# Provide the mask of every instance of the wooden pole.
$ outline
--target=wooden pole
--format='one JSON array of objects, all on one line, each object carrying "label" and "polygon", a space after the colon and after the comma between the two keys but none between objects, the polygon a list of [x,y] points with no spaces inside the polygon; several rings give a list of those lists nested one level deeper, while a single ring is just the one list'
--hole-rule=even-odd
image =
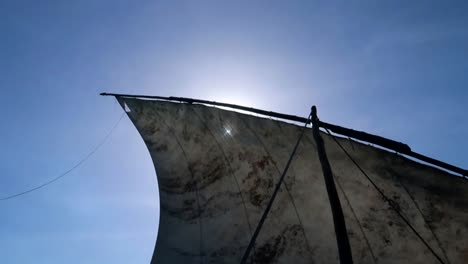
[{"label": "wooden pole", "polygon": [[317,111],[315,105],[312,108],[312,113],[313,135],[316,142],[319,158],[322,168],[326,187],[331,207],[338,249],[340,261],[341,264],[353,264],[351,249],[350,246],[344,217],[338,194],[337,193],[332,172],[326,153],[323,139],[320,134],[319,125],[319,121],[317,115]]},{"label": "wooden pole", "polygon": [[[463,169],[455,166],[420,154],[412,151],[410,147],[406,144],[376,135],[370,134],[362,131],[358,131],[351,129],[324,122],[318,120],[318,126],[328,129],[335,133],[348,137],[354,138],[358,140],[363,141],[380,146],[423,161],[428,163],[465,176],[468,176],[468,170]],[[218,106],[227,107],[251,112],[263,115],[302,123],[309,122],[307,118],[286,114],[269,111],[232,104],[181,97],[165,97],[159,96],[137,95],[106,93],[100,93],[104,96],[110,96],[132,98],[142,98],[190,103],[197,103]]]}]

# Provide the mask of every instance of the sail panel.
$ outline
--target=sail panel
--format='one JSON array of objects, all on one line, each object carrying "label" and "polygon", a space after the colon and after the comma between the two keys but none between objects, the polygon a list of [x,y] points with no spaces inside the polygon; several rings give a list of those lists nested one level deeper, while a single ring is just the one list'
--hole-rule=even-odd
[{"label": "sail panel", "polygon": [[[147,145],[155,166],[160,190],[160,224],[152,263],[238,263],[262,214],[299,135],[301,128],[295,125],[200,105],[125,98],[119,97],[120,102],[130,109],[128,114]],[[338,139],[341,143],[391,201],[404,215],[436,253],[447,263],[462,263],[468,254],[467,244],[468,188],[465,181],[440,170],[420,164],[393,153],[345,139]],[[258,239],[251,258],[252,263],[338,263],[338,255],[330,208],[321,169],[311,131],[308,129]],[[355,263],[439,263],[427,248],[402,220],[329,136],[323,135],[346,221]]]}]

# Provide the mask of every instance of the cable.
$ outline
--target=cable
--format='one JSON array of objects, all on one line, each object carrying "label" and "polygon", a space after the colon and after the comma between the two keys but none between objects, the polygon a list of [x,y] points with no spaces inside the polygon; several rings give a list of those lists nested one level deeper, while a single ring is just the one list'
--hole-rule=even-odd
[{"label": "cable", "polygon": [[58,176],[35,187],[17,193],[12,195],[0,198],[0,201],[3,201],[18,197],[32,192],[47,186],[60,179],[68,174],[81,165],[93,155],[107,140],[125,115],[125,111],[120,117],[118,120],[103,139],[96,147],[77,163],[72,167]]},{"label": "cable", "polygon": [[251,251],[255,244],[256,239],[266,219],[274,201],[287,172],[303,136],[307,126],[311,118],[311,114],[310,114],[299,136],[295,146],[291,154],[283,172],[276,186],[272,196],[270,199],[268,204],[260,220],[250,241],[248,246],[245,251],[240,263],[245,264]]},{"label": "cable", "polygon": [[389,205],[407,225],[421,241],[428,249],[433,255],[440,263],[444,264],[443,260],[441,258],[431,247],[425,240],[410,223],[403,215],[400,210],[398,205],[392,200],[387,197],[384,193],[374,182],[369,176],[362,168],[351,156],[338,141],[335,136],[331,134],[329,130],[326,127],[325,129],[327,132],[333,139],[348,157],[356,166],[361,172],[369,181],[373,186],[380,194],[382,197]]}]

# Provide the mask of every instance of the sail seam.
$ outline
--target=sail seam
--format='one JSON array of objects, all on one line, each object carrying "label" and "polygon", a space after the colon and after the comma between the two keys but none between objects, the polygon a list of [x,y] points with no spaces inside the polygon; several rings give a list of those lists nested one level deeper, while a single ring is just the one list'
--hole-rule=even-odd
[{"label": "sail seam", "polygon": [[[177,143],[180,148],[187,163],[187,167],[191,175],[192,180],[194,181],[195,189],[195,193],[197,202],[199,226],[200,248],[200,255],[201,263],[204,263],[204,257],[203,259],[204,254],[203,229],[201,210],[200,204],[199,193],[198,185],[195,179],[194,173],[190,165],[188,157],[185,150],[180,142],[179,138],[174,134],[174,137]],[[155,111],[155,114],[160,117],[161,121],[169,128],[171,128],[159,114]]]},{"label": "sail seam", "polygon": [[[334,172],[333,177],[338,187],[342,193],[350,210],[358,225],[361,233],[362,234],[371,254],[374,263],[377,263],[377,259],[374,253],[368,238],[367,237],[364,231],[364,229],[353,207],[352,206],[348,196],[344,190],[344,189],[339,181],[337,176]],[[350,145],[354,151],[354,147],[351,140],[349,139]],[[314,147],[317,148],[315,145],[314,143]],[[308,139],[308,137],[305,138]]]},{"label": "sail seam", "polygon": [[[278,182],[275,187],[272,197],[271,197],[267,206],[257,226],[255,231],[243,256],[241,262],[242,264],[246,263],[248,257],[250,253],[250,250],[254,247],[256,239],[266,219],[274,201],[281,185],[285,177],[298,148],[302,139],[307,126],[309,122],[305,122],[305,124],[303,127],[302,132],[299,137],[296,143],[280,178]],[[311,117],[310,114],[307,120],[309,121]]]},{"label": "sail seam", "polygon": [[422,211],[412,194],[409,191],[403,182],[400,179],[400,183],[405,191],[407,193],[417,209],[419,213],[423,219],[425,224],[428,228],[436,241],[446,260],[448,264],[450,264],[451,263],[448,257],[444,248],[443,248],[441,243],[439,239],[432,228],[429,224],[422,212]]},{"label": "sail seam", "polygon": [[394,201],[388,198],[385,194],[375,183],[369,176],[355,160],[351,156],[337,140],[330,132],[326,127],[325,129],[328,134],[333,138],[336,143],[361,172],[368,180],[371,184],[379,193],[382,197],[388,204],[397,214],[413,232],[427,248],[440,263],[445,264],[441,258],[432,248],[410,223],[409,221],[396,206]]},{"label": "sail seam", "polygon": [[338,180],[338,176],[337,178],[335,174],[334,176],[335,182],[336,182],[338,187],[342,193],[354,217],[358,225],[361,232],[368,247],[372,257],[374,263],[378,262],[377,261],[377,260],[371,246],[369,241],[359,220],[353,208],[349,199],[342,186]]},{"label": "sail seam", "polygon": [[234,179],[238,189],[244,209],[244,212],[248,226],[250,235],[252,235],[252,230],[249,219],[248,215],[247,208],[244,198],[242,194],[242,189],[241,191],[240,185],[237,178],[233,172],[233,170],[229,160],[226,155],[224,151],[224,150],[212,131],[208,126],[203,118],[191,107],[190,108],[195,114],[199,119],[208,131],[213,138],[222,154],[229,168],[229,172]]},{"label": "sail seam", "polygon": [[[309,251],[312,253],[312,250],[308,239],[305,230],[303,223],[298,212],[297,207],[294,201],[294,199],[289,189],[285,183],[284,185],[286,190],[293,206],[295,213],[297,217],[303,233]],[[242,120],[246,126],[253,134],[256,138],[261,144],[268,156],[272,157],[265,144],[260,139],[257,134],[248,124],[243,118]],[[281,176],[281,172],[275,162],[274,161],[274,165],[279,175],[280,176]],[[293,165],[291,169],[292,171],[293,169]]]}]

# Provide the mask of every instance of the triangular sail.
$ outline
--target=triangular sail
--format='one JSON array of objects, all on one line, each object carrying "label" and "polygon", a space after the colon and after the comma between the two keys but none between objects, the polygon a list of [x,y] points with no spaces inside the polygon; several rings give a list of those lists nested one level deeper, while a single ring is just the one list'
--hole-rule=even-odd
[{"label": "triangular sail", "polygon": [[[161,206],[158,236],[152,263],[239,263],[245,249],[294,146],[301,128],[291,124],[201,105],[119,97],[119,101],[128,108],[127,113],[137,128],[149,149],[157,172]],[[464,180],[443,171],[417,163],[395,154],[353,141],[337,139],[400,210],[421,236],[445,263],[464,263],[468,257],[468,187]],[[315,145],[311,131],[306,131],[284,183],[260,234],[251,258],[252,263],[338,263],[338,258],[332,218]],[[323,136],[342,204],[355,263],[440,263],[409,228],[329,136]]]}]

